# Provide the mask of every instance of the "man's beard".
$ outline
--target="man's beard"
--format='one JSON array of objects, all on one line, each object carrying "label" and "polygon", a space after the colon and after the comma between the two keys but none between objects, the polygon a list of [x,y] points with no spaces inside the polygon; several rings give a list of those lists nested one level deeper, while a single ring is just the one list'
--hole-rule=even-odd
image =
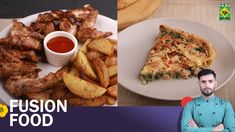
[{"label": "man's beard", "polygon": [[[214,89],[210,88],[206,88],[205,90],[201,90],[202,94],[207,97],[213,94],[214,93]],[[207,93],[207,89],[210,89],[209,93],[208,91]]]}]

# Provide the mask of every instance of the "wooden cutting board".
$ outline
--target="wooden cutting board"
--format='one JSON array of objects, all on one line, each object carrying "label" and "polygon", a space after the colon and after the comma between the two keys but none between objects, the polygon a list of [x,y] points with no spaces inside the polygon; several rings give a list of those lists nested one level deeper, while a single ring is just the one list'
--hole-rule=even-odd
[{"label": "wooden cutting board", "polygon": [[118,4],[118,10],[125,8],[130,5],[137,2],[139,0],[118,0],[117,6]]},{"label": "wooden cutting board", "polygon": [[121,30],[131,25],[144,20],[150,16],[155,12],[155,10],[159,8],[162,0],[138,0],[137,2],[127,7],[120,10],[118,10],[118,30]]}]

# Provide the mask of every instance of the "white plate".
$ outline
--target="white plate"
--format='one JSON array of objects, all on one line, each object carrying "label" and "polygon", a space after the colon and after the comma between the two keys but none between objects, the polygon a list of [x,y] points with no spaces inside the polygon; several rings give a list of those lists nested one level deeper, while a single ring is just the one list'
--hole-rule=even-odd
[{"label": "white plate", "polygon": [[217,57],[211,68],[216,71],[218,84],[217,90],[227,83],[232,76],[234,71],[235,63],[235,53],[233,48],[229,40],[216,31],[202,24],[196,23],[191,21],[176,19],[166,18],[164,19],[154,19],[142,22],[134,25],[124,30],[118,34],[119,46],[118,67],[118,83],[125,87],[131,91],[139,94],[145,96],[157,99],[168,100],[180,100],[186,96],[196,97],[201,94],[197,83],[197,78],[193,78],[185,80],[160,80],[152,82],[146,85],[142,85],[139,78],[139,74],[143,65],[145,64],[150,49],[154,46],[156,37],[159,32],[159,24],[166,24],[173,27],[178,28],[191,33],[197,34],[210,41],[214,46],[217,51]]},{"label": "white plate", "polygon": [[[95,26],[99,31],[104,31],[102,32],[108,31],[113,33],[113,35],[109,38],[117,39],[117,21],[101,15],[98,15]],[[50,72],[56,72],[61,67],[56,67],[46,63],[38,63],[38,68],[42,69],[42,70],[39,74],[40,77],[42,77],[46,75]],[[0,99],[8,105],[10,104],[10,99],[14,99],[13,98],[4,88],[3,82],[1,80],[0,85]],[[31,15],[22,19],[18,20],[23,23],[28,26],[29,25],[33,22],[36,21],[37,17],[39,13],[37,14]],[[0,38],[7,36],[11,28],[12,24],[4,28],[0,33]]]}]

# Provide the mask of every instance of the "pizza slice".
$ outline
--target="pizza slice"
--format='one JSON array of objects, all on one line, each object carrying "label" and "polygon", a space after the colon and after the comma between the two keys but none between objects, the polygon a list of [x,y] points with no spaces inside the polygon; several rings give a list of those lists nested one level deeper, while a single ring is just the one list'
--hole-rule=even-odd
[{"label": "pizza slice", "polygon": [[160,25],[160,33],[159,33],[155,43],[155,46],[150,50],[148,58],[146,63],[143,67],[140,73],[140,79],[144,85],[151,81],[161,79],[165,80],[172,79],[187,79],[197,75],[201,68],[205,68],[210,66],[214,60],[216,56],[216,52],[211,43],[197,35],[189,33],[179,29],[174,29],[166,25]]}]

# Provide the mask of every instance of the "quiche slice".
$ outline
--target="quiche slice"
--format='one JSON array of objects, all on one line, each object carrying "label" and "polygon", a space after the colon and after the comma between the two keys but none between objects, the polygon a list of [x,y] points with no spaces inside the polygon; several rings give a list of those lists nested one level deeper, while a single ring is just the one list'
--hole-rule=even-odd
[{"label": "quiche slice", "polygon": [[211,66],[216,56],[216,52],[211,43],[197,35],[190,33],[184,31],[179,29],[174,29],[166,25],[160,25],[160,33],[159,33],[155,43],[155,46],[150,50],[148,58],[146,63],[143,67],[140,73],[140,79],[144,85],[149,82],[160,79],[166,80],[171,79],[187,79],[197,75],[201,68],[205,68]]}]

